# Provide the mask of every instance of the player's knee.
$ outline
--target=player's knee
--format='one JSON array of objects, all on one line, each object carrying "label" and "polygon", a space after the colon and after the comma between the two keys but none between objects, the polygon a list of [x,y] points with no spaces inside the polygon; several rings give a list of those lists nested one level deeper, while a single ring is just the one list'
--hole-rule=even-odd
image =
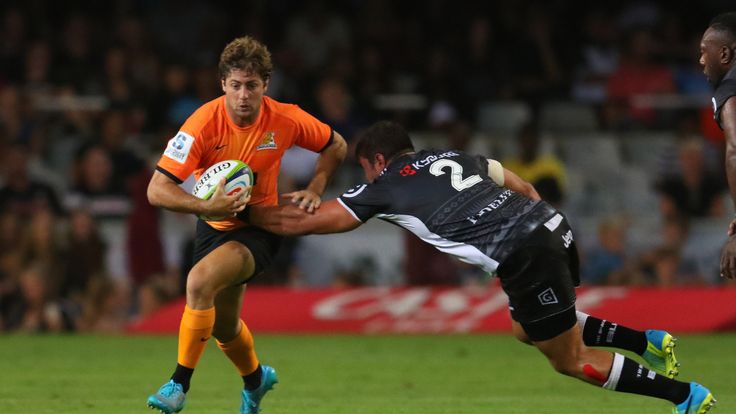
[{"label": "player's knee", "polygon": [[219,288],[213,284],[211,279],[201,272],[193,269],[190,273],[187,279],[186,292],[188,300],[192,299],[197,300],[204,300],[213,301]]},{"label": "player's knee", "polygon": [[567,351],[554,356],[547,356],[552,366],[558,373],[569,376],[577,377],[580,373],[582,364],[581,364],[579,352],[574,349],[568,349]]},{"label": "player's knee", "polygon": [[563,375],[570,376],[577,376],[579,370],[575,361],[569,358],[561,358],[559,359],[550,359],[550,362],[553,368],[559,373]]}]

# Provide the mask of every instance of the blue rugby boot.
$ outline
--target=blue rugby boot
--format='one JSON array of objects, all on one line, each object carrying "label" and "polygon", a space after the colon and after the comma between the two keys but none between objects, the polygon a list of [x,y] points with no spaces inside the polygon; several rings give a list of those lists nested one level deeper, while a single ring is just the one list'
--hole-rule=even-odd
[{"label": "blue rugby boot", "polygon": [[256,389],[251,391],[247,390],[243,390],[241,396],[242,397],[240,409],[240,414],[258,414],[260,411],[260,403],[263,397],[278,381],[276,371],[272,367],[265,365],[261,365],[262,375],[260,386]]},{"label": "blue rugby boot", "polygon": [[672,379],[676,377],[679,373],[680,364],[678,363],[674,353],[674,349],[676,345],[676,339],[665,331],[659,330],[647,330],[645,333],[647,340],[647,348],[642,356],[649,366],[658,372]]},{"label": "blue rugby boot", "polygon": [[673,410],[673,414],[703,414],[708,412],[716,405],[716,400],[708,389],[698,383],[692,382],[690,384],[690,394],[686,400],[682,403],[677,405]]},{"label": "blue rugby boot", "polygon": [[171,380],[159,388],[159,390],[148,398],[147,403],[148,407],[159,410],[165,414],[172,414],[180,412],[184,408],[186,396],[183,390],[182,385]]}]

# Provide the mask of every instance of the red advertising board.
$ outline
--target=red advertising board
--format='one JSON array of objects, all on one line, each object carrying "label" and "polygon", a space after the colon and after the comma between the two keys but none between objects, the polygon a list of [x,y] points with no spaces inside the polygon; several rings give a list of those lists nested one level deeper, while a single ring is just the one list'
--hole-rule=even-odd
[{"label": "red advertising board", "polygon": [[[246,291],[243,318],[254,332],[269,333],[481,333],[510,331],[510,327],[506,296],[498,286],[478,288],[400,288],[378,287],[315,290],[251,287]],[[592,287],[578,290],[577,308],[587,313],[640,329],[659,328],[677,333],[736,330],[736,288],[640,289],[613,287]],[[161,310],[149,318],[130,327],[130,332],[145,333],[176,333],[185,302],[181,299]]]}]

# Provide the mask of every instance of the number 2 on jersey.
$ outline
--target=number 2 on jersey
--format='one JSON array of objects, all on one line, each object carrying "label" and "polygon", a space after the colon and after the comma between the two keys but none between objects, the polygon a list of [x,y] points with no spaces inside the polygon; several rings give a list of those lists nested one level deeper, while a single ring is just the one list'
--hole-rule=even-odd
[{"label": "number 2 on jersey", "polygon": [[454,161],[447,159],[441,159],[434,162],[430,165],[429,172],[435,176],[440,176],[446,173],[442,170],[446,167],[450,167],[451,171],[451,185],[455,190],[460,191],[469,188],[482,181],[482,178],[478,175],[472,175],[464,179],[462,178],[463,169],[462,165]]}]

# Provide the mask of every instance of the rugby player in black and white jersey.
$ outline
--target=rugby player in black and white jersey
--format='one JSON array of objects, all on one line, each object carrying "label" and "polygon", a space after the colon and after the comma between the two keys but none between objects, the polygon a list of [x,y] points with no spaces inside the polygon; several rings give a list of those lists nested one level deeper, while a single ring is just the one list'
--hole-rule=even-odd
[{"label": "rugby player in black and white jersey", "polygon": [[[405,228],[439,250],[497,275],[508,296],[514,334],[522,341],[537,346],[558,372],[610,390],[640,394],[668,400],[675,404],[677,413],[699,413],[708,411],[715,402],[711,393],[702,385],[676,381],[677,365],[673,352],[674,339],[666,332],[658,330],[639,331],[575,311],[575,287],[579,284],[577,255],[573,234],[563,214],[539,198],[533,187],[496,161],[451,150],[431,150],[415,151],[409,136],[399,124],[384,121],[374,124],[363,133],[356,146],[356,155],[369,182],[353,188],[338,198],[323,203],[318,211],[309,213],[294,206],[263,207],[255,206],[249,210],[249,222],[278,234],[337,233],[355,229],[370,218],[375,217]],[[616,347],[638,353],[652,367],[666,375],[660,375],[621,354],[590,348],[594,346]]]},{"label": "rugby player in black and white jersey", "polygon": [[[726,144],[725,167],[731,194],[734,203],[736,207],[736,99],[729,99],[736,96],[736,11],[715,16],[701,38],[699,63],[703,66],[705,74],[709,81],[715,88],[712,100],[715,121],[724,132]],[[728,233],[729,239],[724,247],[721,258],[721,276],[729,278],[736,278],[736,217],[729,224]]]}]

